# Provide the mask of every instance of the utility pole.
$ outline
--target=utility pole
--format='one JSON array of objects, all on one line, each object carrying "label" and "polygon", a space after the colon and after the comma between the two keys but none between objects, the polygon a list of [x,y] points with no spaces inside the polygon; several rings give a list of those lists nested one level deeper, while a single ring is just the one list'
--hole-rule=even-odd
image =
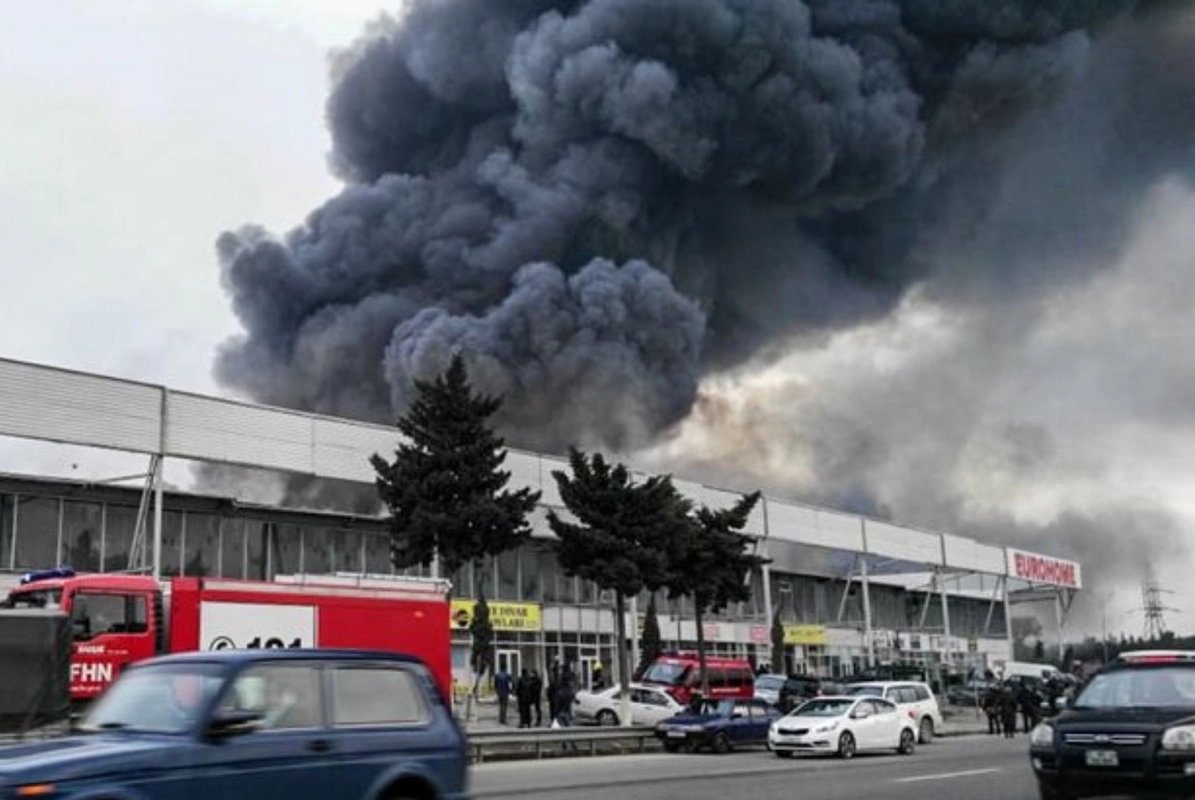
[{"label": "utility pole", "polygon": [[1159,639],[1168,632],[1165,617],[1166,612],[1176,612],[1179,610],[1165,606],[1162,598],[1162,594],[1173,594],[1173,592],[1160,588],[1154,578],[1147,578],[1142,585],[1142,612],[1144,616],[1144,634],[1147,641],[1151,641]]}]

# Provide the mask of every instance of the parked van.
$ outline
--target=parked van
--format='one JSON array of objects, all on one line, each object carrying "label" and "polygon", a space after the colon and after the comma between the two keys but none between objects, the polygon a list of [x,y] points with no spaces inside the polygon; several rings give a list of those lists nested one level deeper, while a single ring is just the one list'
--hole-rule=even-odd
[{"label": "parked van", "polygon": [[1030,677],[1045,682],[1061,676],[1060,670],[1055,666],[1048,664],[1008,661],[1004,665],[1001,677],[1005,680],[1016,677]]},{"label": "parked van", "polygon": [[[660,686],[679,702],[687,705],[701,689],[699,660],[696,653],[676,653],[658,657],[642,675],[641,684]],[[754,697],[755,674],[749,662],[745,660],[714,657],[706,657],[706,664],[709,681],[709,699],[750,699]]]}]

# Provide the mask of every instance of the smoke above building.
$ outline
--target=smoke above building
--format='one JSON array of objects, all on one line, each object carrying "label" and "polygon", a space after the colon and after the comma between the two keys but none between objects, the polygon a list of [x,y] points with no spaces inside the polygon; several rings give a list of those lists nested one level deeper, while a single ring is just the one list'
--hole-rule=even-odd
[{"label": "smoke above building", "polygon": [[[248,227],[221,235],[218,250],[224,284],[245,332],[220,351],[215,373],[225,387],[273,404],[388,423],[407,406],[415,380],[436,375],[459,350],[481,388],[507,397],[500,425],[514,445],[556,451],[572,443],[631,452],[654,446],[652,462],[720,473],[760,462],[742,444],[786,442],[801,449],[773,479],[816,498],[943,527],[962,521],[983,532],[997,518],[960,516],[959,468],[979,437],[1001,452],[1049,450],[1056,425],[1076,416],[1027,394],[1014,397],[1007,368],[1070,293],[1118,270],[1134,277],[1123,256],[1158,185],[1190,176],[1195,128],[1195,45],[1187,3],[1095,0],[411,0],[401,16],[380,18],[334,60],[326,114],[334,146],[329,161],[345,188],[285,235]],[[836,352],[844,337],[909,336],[920,308],[950,323],[942,361],[934,362],[932,336],[908,371],[876,363],[863,348],[822,383],[801,378],[791,354]],[[943,471],[935,488],[913,491],[884,478],[921,463]],[[1033,363],[1052,375],[1068,363],[1061,346]],[[722,407],[758,408],[762,396],[771,403],[744,422]],[[993,396],[1022,406],[992,414]],[[1037,388],[1018,366],[1018,392]],[[957,403],[937,408],[932,386]],[[750,378],[771,375],[766,390]]]}]

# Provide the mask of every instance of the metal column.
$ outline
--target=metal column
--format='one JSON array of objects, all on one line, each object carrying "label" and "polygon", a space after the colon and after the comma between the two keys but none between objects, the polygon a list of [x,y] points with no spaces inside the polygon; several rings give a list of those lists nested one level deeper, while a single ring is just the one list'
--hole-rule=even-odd
[{"label": "metal column", "polygon": [[941,572],[936,572],[942,607],[943,618],[944,638],[945,657],[947,665],[953,665],[952,635],[950,622],[948,596],[945,578]]},{"label": "metal column", "polygon": [[874,640],[872,628],[872,612],[869,589],[868,550],[866,523],[866,519],[860,519],[863,555],[860,561],[860,574],[864,612],[864,630],[866,641],[867,664],[870,669],[875,667],[875,655]]},{"label": "metal column", "polygon": [[[761,580],[763,595],[763,606],[770,634],[770,627],[774,620],[774,611],[772,603],[770,575],[770,562],[766,561],[761,566]],[[763,506],[764,539],[766,543],[770,533],[767,497],[762,500]],[[773,651],[771,638],[769,634],[769,646],[768,650],[771,656],[771,666],[779,663],[783,665],[786,660],[783,652],[778,654]],[[766,559],[769,555],[766,546],[763,555]]]},{"label": "metal column", "polygon": [[1011,661],[1015,659],[1012,619],[1010,601],[1009,577],[1006,575],[1002,577],[1003,585],[1003,599],[1006,629],[1006,637],[1008,648],[1008,656],[1007,660]]},{"label": "metal column", "polygon": [[153,467],[152,479],[154,488],[154,514],[152,560],[153,567],[152,572],[155,580],[160,580],[162,573],[163,506],[164,462],[167,444],[168,404],[169,390],[163,387],[161,400],[159,452]]}]

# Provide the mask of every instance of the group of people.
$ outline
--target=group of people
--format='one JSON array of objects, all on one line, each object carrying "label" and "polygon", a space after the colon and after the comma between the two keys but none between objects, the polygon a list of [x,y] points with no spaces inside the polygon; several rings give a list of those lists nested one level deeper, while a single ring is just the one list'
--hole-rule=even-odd
[{"label": "group of people", "polygon": [[[507,725],[511,697],[515,699],[520,728],[542,727],[544,723],[543,702],[545,695],[544,681],[537,670],[523,669],[517,679],[502,669],[495,676],[494,685],[498,700],[499,714],[499,724]],[[554,662],[549,672],[546,690],[549,723],[564,727],[572,726],[572,705],[577,692],[577,679],[571,665]],[[594,675],[595,689],[599,684],[601,678],[599,669]]]},{"label": "group of people", "polygon": [[1064,688],[1051,682],[1044,683],[1040,689],[1026,680],[1009,680],[1002,682],[992,682],[981,698],[981,706],[987,718],[989,734],[1013,738],[1017,732],[1019,713],[1024,733],[1029,733],[1040,723],[1043,715],[1043,706],[1047,706],[1052,712],[1057,712],[1058,702],[1065,692]]}]

